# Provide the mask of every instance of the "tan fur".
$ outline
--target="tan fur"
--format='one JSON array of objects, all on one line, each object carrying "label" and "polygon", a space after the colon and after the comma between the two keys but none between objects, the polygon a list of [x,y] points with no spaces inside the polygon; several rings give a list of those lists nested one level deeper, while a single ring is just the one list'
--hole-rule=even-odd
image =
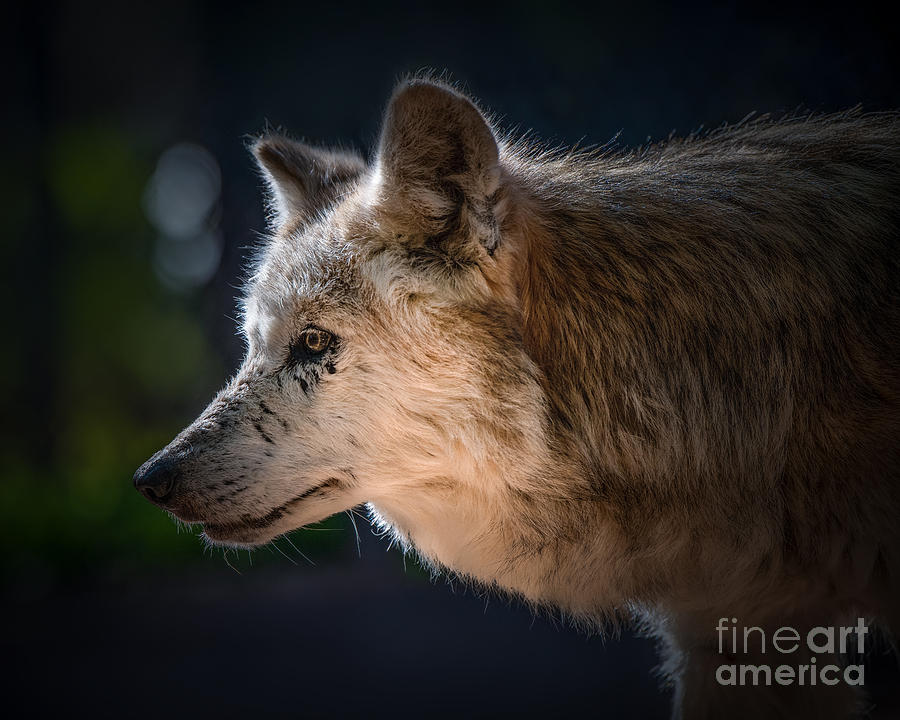
[{"label": "tan fur", "polygon": [[[855,703],[847,688],[768,688],[745,696],[714,685],[714,626],[722,616],[761,626],[833,624],[858,612],[897,628],[900,599],[900,396],[898,274],[900,122],[895,114],[761,120],[627,154],[545,152],[500,137],[470,100],[441,83],[415,79],[399,86],[389,106],[377,154],[368,166],[352,155],[315,150],[283,138],[262,138],[255,148],[275,203],[275,226],[248,285],[244,326],[249,350],[243,368],[201,417],[141,470],[165,461],[177,468],[177,488],[160,503],[185,520],[202,522],[213,541],[251,545],[361,503],[369,503],[375,519],[434,564],[591,622],[626,614],[643,617],[667,643],[669,670],[681,682],[675,711],[702,718],[730,709],[750,717],[847,717]],[[294,365],[288,362],[298,334],[310,325],[332,332],[337,341],[323,358]]]}]

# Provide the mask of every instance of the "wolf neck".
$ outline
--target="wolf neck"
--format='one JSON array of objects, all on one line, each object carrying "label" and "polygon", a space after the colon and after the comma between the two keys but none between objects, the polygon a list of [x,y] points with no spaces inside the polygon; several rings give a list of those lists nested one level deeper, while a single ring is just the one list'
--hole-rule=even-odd
[{"label": "wolf neck", "polygon": [[557,488],[550,488],[560,468],[548,469],[541,477],[546,487],[535,488],[535,478],[484,478],[502,491],[489,495],[459,481],[420,486],[405,496],[377,499],[370,507],[376,524],[390,530],[403,548],[415,551],[426,563],[516,594],[532,604],[559,607],[578,617],[595,621],[625,603],[626,577],[607,557],[621,555],[622,541],[614,523],[603,522],[593,501],[561,496]]},{"label": "wolf neck", "polygon": [[598,233],[597,218],[580,218],[577,209],[557,204],[552,212],[566,216],[563,222],[522,198],[512,197],[503,233],[520,279],[514,292],[522,313],[523,338],[528,355],[539,366],[547,425],[542,455],[514,456],[491,468],[464,471],[465,480],[459,479],[459,459],[447,462],[448,483],[432,478],[416,484],[415,491],[394,493],[373,502],[375,515],[407,547],[412,547],[430,562],[518,593],[536,604],[552,604],[576,614],[595,618],[622,604],[631,591],[629,570],[620,561],[629,540],[622,529],[623,518],[609,506],[609,493],[631,473],[640,460],[609,429],[619,409],[610,406],[603,392],[605,380],[601,376],[601,310],[596,291],[603,266],[602,249],[586,231],[587,224]]}]

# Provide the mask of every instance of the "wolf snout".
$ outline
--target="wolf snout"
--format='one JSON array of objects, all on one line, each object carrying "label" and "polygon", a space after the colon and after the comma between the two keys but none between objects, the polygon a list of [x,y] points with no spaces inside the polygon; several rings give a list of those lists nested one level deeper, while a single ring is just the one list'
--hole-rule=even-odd
[{"label": "wolf snout", "polygon": [[136,472],[133,479],[135,488],[154,504],[165,506],[167,502],[174,494],[181,477],[181,472],[178,461],[165,451],[160,451],[141,466]]}]

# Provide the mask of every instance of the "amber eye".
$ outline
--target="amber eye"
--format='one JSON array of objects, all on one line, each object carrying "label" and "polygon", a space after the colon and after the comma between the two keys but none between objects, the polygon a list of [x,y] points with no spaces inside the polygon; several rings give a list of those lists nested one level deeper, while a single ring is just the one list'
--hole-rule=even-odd
[{"label": "amber eye", "polygon": [[300,342],[306,352],[310,355],[317,355],[323,353],[331,345],[332,339],[331,334],[324,330],[317,328],[307,328],[300,334]]},{"label": "amber eye", "polygon": [[289,347],[289,355],[287,359],[287,365],[292,366],[302,363],[307,363],[320,360],[324,353],[336,343],[333,335],[327,331],[319,328],[310,326],[299,333]]}]

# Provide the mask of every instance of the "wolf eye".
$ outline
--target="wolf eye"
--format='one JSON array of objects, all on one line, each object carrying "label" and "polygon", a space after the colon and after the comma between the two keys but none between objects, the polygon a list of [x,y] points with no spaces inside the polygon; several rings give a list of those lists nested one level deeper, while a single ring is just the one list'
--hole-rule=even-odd
[{"label": "wolf eye", "polygon": [[309,327],[302,331],[297,340],[291,345],[291,353],[292,359],[298,360],[315,356],[320,355],[328,349],[332,343],[333,337],[329,332],[315,327]]}]

